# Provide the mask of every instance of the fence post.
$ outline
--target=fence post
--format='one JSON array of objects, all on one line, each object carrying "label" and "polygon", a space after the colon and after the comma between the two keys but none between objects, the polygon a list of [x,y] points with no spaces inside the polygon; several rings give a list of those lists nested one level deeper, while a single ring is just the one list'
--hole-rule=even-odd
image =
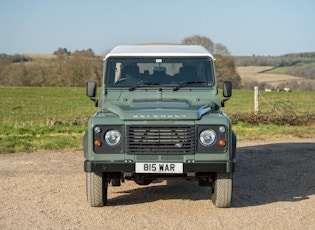
[{"label": "fence post", "polygon": [[254,89],[254,114],[257,115],[258,115],[259,111],[259,102],[258,98],[259,92],[258,86],[255,86]]}]

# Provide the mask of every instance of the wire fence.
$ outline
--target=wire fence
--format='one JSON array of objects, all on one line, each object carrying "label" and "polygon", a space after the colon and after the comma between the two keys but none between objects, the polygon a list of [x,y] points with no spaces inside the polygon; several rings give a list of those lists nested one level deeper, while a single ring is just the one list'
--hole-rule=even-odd
[{"label": "wire fence", "polygon": [[[269,93],[271,92],[264,93],[258,90],[258,87],[255,87],[254,94],[254,108],[253,113],[235,113],[230,116],[234,124],[240,121],[250,124],[258,125],[261,124],[291,125],[308,125],[313,123],[315,119],[315,115],[313,111],[309,107],[303,105],[310,105],[307,101],[312,102],[314,98],[312,94],[306,95],[308,94],[304,94],[280,93]],[[304,99],[303,103],[302,104],[301,99]],[[296,104],[300,104],[299,106]]]}]

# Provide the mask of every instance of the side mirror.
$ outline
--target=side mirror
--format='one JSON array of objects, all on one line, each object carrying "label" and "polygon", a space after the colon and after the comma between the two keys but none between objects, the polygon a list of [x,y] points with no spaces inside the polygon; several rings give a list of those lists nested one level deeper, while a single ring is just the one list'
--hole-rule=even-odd
[{"label": "side mirror", "polygon": [[91,98],[94,98],[96,96],[96,92],[97,86],[96,82],[87,82],[86,85],[86,95]]},{"label": "side mirror", "polygon": [[225,106],[225,102],[229,100],[229,99],[232,95],[232,83],[229,81],[225,81],[223,85],[223,96],[225,97],[221,102],[221,106],[223,107]]},{"label": "side mirror", "polygon": [[99,100],[95,99],[96,94],[97,86],[96,82],[87,82],[86,85],[86,94],[91,100],[95,102],[95,107],[98,107],[98,101]]},{"label": "side mirror", "polygon": [[232,83],[229,81],[225,81],[223,85],[223,96],[227,98],[231,97],[232,95]]}]

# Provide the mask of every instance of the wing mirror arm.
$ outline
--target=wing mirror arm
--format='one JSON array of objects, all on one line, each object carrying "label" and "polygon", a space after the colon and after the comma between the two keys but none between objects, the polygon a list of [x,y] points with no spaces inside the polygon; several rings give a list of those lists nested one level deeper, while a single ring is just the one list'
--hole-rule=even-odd
[{"label": "wing mirror arm", "polygon": [[98,99],[92,98],[89,99],[93,101],[94,101],[95,105],[95,107],[98,107]]},{"label": "wing mirror arm", "polygon": [[97,86],[96,82],[87,82],[86,85],[86,94],[90,99],[90,100],[94,101],[95,105],[95,107],[98,107],[98,100],[95,98],[96,94]]},{"label": "wing mirror arm", "polygon": [[225,102],[229,100],[231,98],[224,98],[221,102],[221,107],[224,107],[225,106]]}]

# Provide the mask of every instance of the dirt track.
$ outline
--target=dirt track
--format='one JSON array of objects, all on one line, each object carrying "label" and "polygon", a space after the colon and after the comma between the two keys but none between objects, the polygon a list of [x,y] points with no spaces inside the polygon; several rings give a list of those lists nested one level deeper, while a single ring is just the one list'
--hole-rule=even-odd
[{"label": "dirt track", "polygon": [[45,152],[39,152],[28,154],[0,154],[0,229],[315,229],[315,139],[300,139],[287,141],[246,143],[242,142],[238,144],[237,165],[237,170],[234,175],[234,187],[232,207],[228,209],[218,209],[213,206],[210,199],[210,187],[199,187],[197,183],[174,179],[152,184],[148,186],[139,186],[131,181],[123,183],[121,187],[109,187],[109,206],[101,208],[90,208],[86,202],[85,189],[85,174],[83,170],[83,157],[81,152],[67,152],[63,151]]}]

